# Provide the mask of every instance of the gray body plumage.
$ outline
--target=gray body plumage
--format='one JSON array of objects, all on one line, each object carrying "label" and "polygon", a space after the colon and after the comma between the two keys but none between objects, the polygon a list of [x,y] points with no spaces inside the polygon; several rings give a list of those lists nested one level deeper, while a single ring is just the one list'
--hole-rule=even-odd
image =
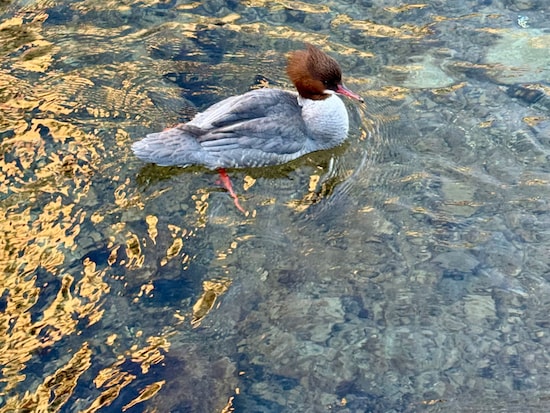
[{"label": "gray body plumage", "polygon": [[334,93],[324,100],[312,100],[299,97],[297,93],[278,89],[258,89],[241,95],[230,97],[212,106],[205,111],[196,115],[192,121],[158,133],[152,133],[132,145],[132,151],[142,160],[164,166],[171,165],[179,166],[202,165],[210,169],[227,168],[258,167],[285,163],[308,153],[337,146],[348,136],[348,115],[344,104]]}]

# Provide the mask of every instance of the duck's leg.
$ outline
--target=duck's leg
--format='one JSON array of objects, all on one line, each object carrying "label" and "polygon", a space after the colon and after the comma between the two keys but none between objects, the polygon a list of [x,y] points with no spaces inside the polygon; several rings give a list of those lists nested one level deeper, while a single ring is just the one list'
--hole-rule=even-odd
[{"label": "duck's leg", "polygon": [[244,214],[246,214],[246,211],[240,204],[237,196],[233,189],[230,178],[229,177],[224,168],[219,168],[218,170],[220,177],[218,181],[228,192],[231,197],[233,198],[236,208]]}]

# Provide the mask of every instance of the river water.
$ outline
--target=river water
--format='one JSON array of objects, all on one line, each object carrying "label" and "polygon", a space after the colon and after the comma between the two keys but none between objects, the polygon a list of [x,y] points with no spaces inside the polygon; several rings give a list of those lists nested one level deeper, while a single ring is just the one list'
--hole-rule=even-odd
[{"label": "river water", "polygon": [[[11,0],[0,1],[0,412],[546,412],[550,403],[550,7],[546,0],[459,0],[419,3],[390,0],[291,1]],[[134,157],[129,146],[144,135],[187,120],[220,99],[258,87],[291,87],[285,73],[286,53],[312,42],[340,61],[346,85],[364,97],[366,105],[345,101],[350,115],[350,137],[344,145],[279,167],[229,171],[247,215],[240,212],[209,170],[149,166]]]}]

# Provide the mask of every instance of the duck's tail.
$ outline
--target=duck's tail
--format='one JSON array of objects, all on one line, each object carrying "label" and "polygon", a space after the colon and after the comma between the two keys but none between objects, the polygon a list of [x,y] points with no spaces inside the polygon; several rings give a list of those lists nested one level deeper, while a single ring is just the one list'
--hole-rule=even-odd
[{"label": "duck's tail", "polygon": [[154,163],[163,166],[187,166],[196,163],[196,153],[201,151],[200,145],[197,141],[197,136],[194,130],[186,125],[180,125],[160,132],[149,134],[143,139],[132,144],[132,150],[137,157],[146,162]]}]

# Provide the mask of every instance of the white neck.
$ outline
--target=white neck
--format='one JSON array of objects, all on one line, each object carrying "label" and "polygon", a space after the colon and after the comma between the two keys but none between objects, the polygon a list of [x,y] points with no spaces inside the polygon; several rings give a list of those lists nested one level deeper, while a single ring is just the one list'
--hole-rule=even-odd
[{"label": "white neck", "polygon": [[298,95],[298,102],[302,109],[302,116],[311,134],[315,138],[317,150],[321,144],[323,148],[328,148],[336,146],[346,139],[349,128],[349,123],[348,114],[345,106],[341,99],[333,93],[328,98],[321,100],[317,100],[305,99]]}]

